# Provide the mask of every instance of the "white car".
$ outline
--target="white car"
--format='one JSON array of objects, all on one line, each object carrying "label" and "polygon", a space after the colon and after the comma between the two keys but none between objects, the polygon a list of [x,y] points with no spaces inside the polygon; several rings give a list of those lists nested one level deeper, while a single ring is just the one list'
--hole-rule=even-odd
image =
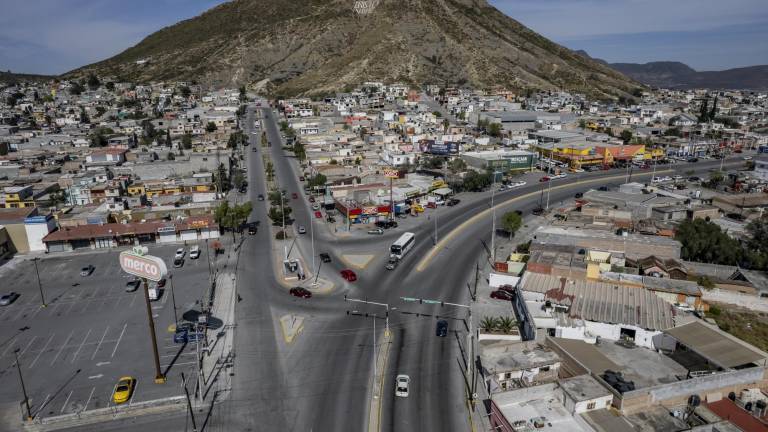
[{"label": "white car", "polygon": [[752,160],[752,157],[750,156],[744,156],[744,158],[743,159],[747,161]]},{"label": "white car", "polygon": [[558,175],[550,176],[550,180],[565,178],[567,177],[567,174],[563,173]]},{"label": "white car", "polygon": [[185,248],[178,248],[175,253],[174,259],[184,258],[186,252]]},{"label": "white car", "polygon": [[299,226],[298,229],[298,233],[301,234],[305,234],[306,232],[306,228],[303,226]]},{"label": "white car", "polygon": [[508,186],[509,190],[510,189],[521,187],[526,185],[527,183],[524,181],[515,181],[517,182],[510,183]]},{"label": "white car", "polygon": [[401,374],[396,377],[395,395],[398,397],[408,397],[409,393],[409,387],[410,379],[408,375],[403,375]]},{"label": "white car", "polygon": [[669,176],[665,176],[661,178],[661,180],[662,182],[667,181],[672,181],[673,179],[673,178]]},{"label": "white car", "polygon": [[662,178],[660,177],[653,177],[651,181],[653,183],[658,183],[662,181]]},{"label": "white car", "polygon": [[193,259],[198,259],[200,255],[200,250],[199,246],[195,245],[196,246],[192,246],[190,250],[190,258]]},{"label": "white car", "polygon": [[676,181],[684,179],[683,178],[683,176],[679,175],[676,175],[672,178]]}]

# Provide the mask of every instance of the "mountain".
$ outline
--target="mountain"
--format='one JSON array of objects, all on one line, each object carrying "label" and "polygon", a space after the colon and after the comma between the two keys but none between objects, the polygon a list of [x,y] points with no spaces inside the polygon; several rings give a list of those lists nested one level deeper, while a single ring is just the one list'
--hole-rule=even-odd
[{"label": "mountain", "polygon": [[137,80],[196,80],[203,84],[221,86],[246,83],[279,95],[319,94],[341,90],[368,81],[398,81],[414,84],[454,84],[483,88],[496,85],[517,89],[568,89],[603,98],[615,97],[632,92],[640,85],[613,70],[546,39],[481,0],[233,0],[213,8],[199,16],[173,25],[148,36],[138,44],[111,58],[70,72],[68,76],[83,75],[90,72]]},{"label": "mountain", "polygon": [[27,74],[11,72],[10,70],[4,72],[0,70],[0,83],[13,84],[20,82],[41,82],[53,80],[56,77],[44,75]]},{"label": "mountain", "polygon": [[608,63],[600,59],[593,58],[585,51],[579,50],[574,52],[597,62],[603,63],[620,72],[638,81],[650,86],[677,89],[705,88],[714,89],[738,89],[761,90],[768,89],[768,65],[730,69],[721,71],[711,71],[699,72],[684,63],[669,61],[651,62],[643,64],[629,63]]}]

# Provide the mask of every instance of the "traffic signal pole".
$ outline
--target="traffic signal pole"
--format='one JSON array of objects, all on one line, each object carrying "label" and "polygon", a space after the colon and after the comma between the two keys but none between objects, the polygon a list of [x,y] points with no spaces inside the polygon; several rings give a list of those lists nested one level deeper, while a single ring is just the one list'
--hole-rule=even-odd
[{"label": "traffic signal pole", "polygon": [[385,330],[388,335],[389,331],[389,304],[358,299],[348,298],[346,294],[343,299],[346,301],[355,302],[374,305],[384,307],[386,308],[385,323]]}]

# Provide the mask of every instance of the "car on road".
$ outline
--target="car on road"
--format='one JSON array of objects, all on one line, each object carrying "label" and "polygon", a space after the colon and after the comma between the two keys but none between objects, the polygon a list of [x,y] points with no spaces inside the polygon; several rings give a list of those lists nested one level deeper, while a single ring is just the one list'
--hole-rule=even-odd
[{"label": "car on road", "polygon": [[164,278],[162,278],[156,282],[156,287],[161,288],[165,286],[167,282],[166,278],[162,277]]},{"label": "car on road", "polygon": [[176,257],[177,258],[174,258],[173,265],[176,269],[177,268],[183,267],[184,263],[184,258],[182,257]]},{"label": "car on road", "polygon": [[449,206],[453,206],[457,205],[461,202],[460,200],[455,198],[452,198],[448,200],[446,205]]},{"label": "car on road", "polygon": [[697,157],[691,157],[687,159],[687,162],[692,163],[698,162],[699,160],[699,158]]},{"label": "car on road", "polygon": [[397,267],[399,263],[399,259],[395,256],[390,256],[390,257],[385,267],[388,270],[393,270]]},{"label": "car on road", "polygon": [[253,223],[253,222],[248,225],[248,234],[251,235],[255,235],[257,232],[257,227],[256,223]]},{"label": "car on road", "polygon": [[203,339],[204,334],[196,329],[191,323],[186,323],[189,325],[178,326],[175,330],[173,338],[174,343],[181,343],[183,344],[191,342],[196,342]]},{"label": "car on road", "polygon": [[546,182],[550,180],[551,179],[550,176],[544,176],[539,179],[539,182]]},{"label": "car on road", "polygon": [[600,191],[607,191],[610,189],[606,186],[601,186],[597,189]]},{"label": "car on road", "polygon": [[701,180],[701,178],[697,176],[692,176],[688,178],[689,183],[690,182],[700,182]]},{"label": "car on road", "polygon": [[322,213],[319,211],[315,211],[314,214],[315,218],[320,219],[322,219]]},{"label": "car on road", "polygon": [[196,245],[191,247],[189,256],[190,256],[191,259],[198,259],[200,255],[201,251],[199,246]]},{"label": "car on road", "polygon": [[524,181],[516,181],[511,183],[507,186],[510,189],[518,188],[526,185],[528,183]]},{"label": "car on road", "polygon": [[114,390],[112,399],[115,404],[121,404],[127,402],[131,398],[135,385],[136,380],[132,377],[128,376],[123,376],[125,377],[121,377],[116,385]]},{"label": "car on road", "polygon": [[683,180],[683,176],[679,175],[676,175],[671,178],[676,181]]},{"label": "car on road", "polygon": [[136,291],[139,287],[141,283],[141,280],[137,278],[129,281],[126,284],[125,291],[128,292],[132,292]]},{"label": "car on road", "polygon": [[574,196],[577,200],[578,199],[583,197],[583,193],[579,192],[574,195]]},{"label": "car on road", "polygon": [[532,210],[532,214],[538,216],[543,215],[545,211],[545,209],[541,207],[537,207]]},{"label": "car on road", "polygon": [[0,306],[4,306],[9,305],[17,300],[20,296],[17,292],[11,292],[7,294],[0,297]]},{"label": "car on road", "polygon": [[299,179],[299,181],[303,181],[301,182],[305,181],[305,177],[304,176],[300,176]]},{"label": "car on road", "polygon": [[409,387],[410,379],[408,375],[399,374],[396,378],[395,395],[398,397],[408,397],[409,393]]},{"label": "car on road", "polygon": [[314,211],[320,210],[320,204],[318,203],[313,203],[311,207]]},{"label": "car on road", "polygon": [[252,152],[256,152],[258,151],[258,147],[253,147],[252,150]]},{"label": "car on road", "polygon": [[752,159],[752,157],[750,156],[744,156],[743,159],[747,161],[753,160]]},{"label": "car on road", "polygon": [[289,290],[290,295],[297,297],[304,298],[310,298],[312,297],[312,293],[308,290],[302,287],[294,287]]},{"label": "car on road", "polygon": [[367,234],[374,235],[382,235],[384,234],[384,230],[380,228],[375,228],[377,229],[372,229],[367,231]]},{"label": "car on road", "polygon": [[86,277],[92,274],[95,269],[96,268],[92,265],[88,265],[84,267],[82,267],[80,272],[80,276],[85,277]]},{"label": "car on road", "polygon": [[311,195],[308,199],[310,203],[315,203],[315,198],[312,196]]},{"label": "car on road", "polygon": [[436,328],[436,336],[441,337],[446,337],[448,333],[448,322],[442,319],[437,321]]},{"label": "car on road", "polygon": [[264,201],[264,196],[263,194],[259,194],[258,197],[258,201]]},{"label": "car on road", "polygon": [[185,248],[178,248],[175,253],[175,254],[174,258],[184,258],[185,254],[186,256],[186,252]]},{"label": "car on road", "polygon": [[301,234],[306,234],[306,228],[303,226],[298,226],[298,233]]},{"label": "car on road", "polygon": [[349,269],[345,269],[340,271],[340,275],[347,281],[349,282],[353,282],[357,280],[357,276],[356,276],[355,272]]},{"label": "car on road", "polygon": [[563,173],[561,174],[555,175],[550,177],[550,179],[554,180],[557,179],[566,178],[567,176],[567,174]]},{"label": "car on road", "polygon": [[292,192],[292,199],[298,199],[298,195],[295,191],[293,194]]},{"label": "car on road", "polygon": [[377,221],[375,224],[376,227],[386,229],[392,228],[396,228],[398,227],[398,223],[396,221],[392,220],[385,220],[383,221]]},{"label": "car on road", "polygon": [[513,295],[508,292],[509,291],[501,290],[497,290],[492,292],[491,291],[490,297],[494,299],[504,300],[509,301],[513,300]]},{"label": "car on road", "polygon": [[327,253],[320,253],[319,256],[321,259],[323,263],[329,263],[332,261],[330,255]]}]

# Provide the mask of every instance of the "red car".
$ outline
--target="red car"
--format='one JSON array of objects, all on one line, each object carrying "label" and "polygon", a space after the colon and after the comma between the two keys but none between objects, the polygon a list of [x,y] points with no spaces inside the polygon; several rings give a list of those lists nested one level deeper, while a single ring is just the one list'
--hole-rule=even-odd
[{"label": "red car", "polygon": [[294,199],[298,199],[298,194],[294,192],[293,194],[292,192],[292,198]]},{"label": "red car", "polygon": [[550,180],[550,177],[546,176],[545,176],[541,178],[540,178],[539,182],[546,182]]},{"label": "red car", "polygon": [[322,213],[319,211],[315,211],[314,214],[315,217],[319,219],[322,219]]},{"label": "red car", "polygon": [[500,290],[495,291],[491,292],[490,297],[494,299],[509,301],[513,300],[513,295],[506,291]]},{"label": "red car", "polygon": [[294,287],[289,290],[289,293],[293,296],[303,298],[310,298],[312,297],[312,293],[308,290],[304,288],[300,287]]},{"label": "red car", "polygon": [[503,291],[512,295],[514,295],[515,291],[514,287],[510,285],[503,285],[499,287],[498,286],[498,291]]},{"label": "red car", "polygon": [[341,276],[346,280],[349,282],[353,282],[357,280],[356,274],[351,270],[347,269],[340,271]]}]

